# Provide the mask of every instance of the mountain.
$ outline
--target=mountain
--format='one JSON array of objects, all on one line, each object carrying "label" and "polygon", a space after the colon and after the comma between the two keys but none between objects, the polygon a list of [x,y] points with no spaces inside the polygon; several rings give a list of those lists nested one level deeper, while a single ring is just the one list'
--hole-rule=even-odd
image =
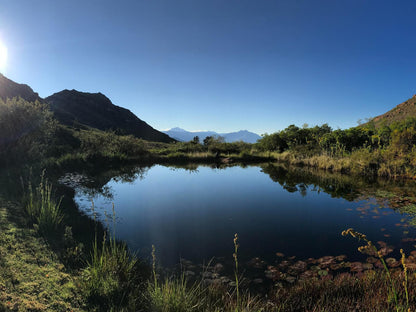
[{"label": "mountain", "polygon": [[199,137],[201,142],[208,136],[220,136],[225,138],[225,142],[230,142],[243,141],[249,143],[254,143],[261,138],[258,134],[253,133],[246,130],[242,130],[237,132],[227,133],[219,133],[212,131],[201,131],[193,132],[187,131],[178,127],[176,127],[171,129],[163,132],[179,141],[184,141],[184,142],[192,140],[195,136]]},{"label": "mountain", "polygon": [[55,116],[61,123],[71,126],[76,122],[84,125],[102,130],[114,130],[122,134],[130,134],[145,140],[163,142],[173,142],[174,140],[167,135],[156,130],[140,119],[129,110],[115,105],[104,95],[100,93],[87,93],[74,90],[64,90],[50,96],[45,99],[49,105]]},{"label": "mountain", "polygon": [[410,117],[416,117],[416,94],[413,97],[398,105],[396,107],[389,111],[372,119],[376,127],[383,125],[389,125],[394,122],[398,121],[402,121]]},{"label": "mountain", "polygon": [[205,137],[209,136],[213,136],[217,135],[218,137],[218,133],[211,131],[206,131],[190,132],[185,130],[178,127],[176,127],[169,130],[163,132],[173,138],[179,141],[183,141],[183,142],[192,140],[195,136],[199,137],[201,142]]},{"label": "mountain", "polygon": [[220,135],[224,137],[226,142],[230,142],[241,141],[249,143],[255,143],[262,137],[257,134],[246,130],[245,130],[241,130],[237,132],[236,132],[221,134]]},{"label": "mountain", "polygon": [[38,94],[33,91],[28,85],[24,84],[19,84],[5,77],[4,75],[0,74],[0,98],[4,100],[8,98],[20,97],[25,100],[31,102],[37,101],[42,101]]}]

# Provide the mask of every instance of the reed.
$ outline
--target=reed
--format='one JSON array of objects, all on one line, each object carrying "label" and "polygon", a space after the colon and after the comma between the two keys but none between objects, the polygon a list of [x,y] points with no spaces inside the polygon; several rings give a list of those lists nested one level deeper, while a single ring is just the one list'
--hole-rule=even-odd
[{"label": "reed", "polygon": [[239,286],[238,267],[238,250],[239,246],[238,241],[238,235],[237,232],[234,236],[233,243],[234,241],[234,251],[233,256],[235,265],[235,269],[234,273],[236,286],[236,297],[237,303],[235,311],[239,311],[240,299]]},{"label": "reed", "polygon": [[152,265],[153,281],[149,281],[147,291],[147,296],[149,299],[149,307],[151,311],[158,312],[182,312],[201,311],[204,304],[205,292],[204,288],[202,286],[201,282],[196,282],[192,284],[189,284],[184,274],[181,274],[180,278],[175,278],[173,277],[167,278],[159,284],[156,269],[156,250],[154,245],[152,245]]},{"label": "reed", "polygon": [[406,260],[404,251],[402,250],[404,249],[400,249],[401,257],[401,261],[403,269],[404,274],[404,278],[403,285],[405,291],[406,305],[407,309],[409,306],[409,302],[408,283],[408,275],[407,268],[405,260]]},{"label": "reed", "polygon": [[402,249],[400,252],[402,256],[401,260],[404,271],[404,277],[403,286],[404,286],[406,302],[405,307],[399,303],[398,294],[395,284],[395,282],[388,267],[382,254],[373,243],[369,240],[365,234],[360,233],[356,231],[351,228],[343,231],[342,234],[344,236],[350,235],[353,237],[366,242],[366,245],[358,247],[358,250],[363,253],[369,250],[374,252],[382,263],[385,272],[389,283],[389,287],[390,293],[394,300],[395,305],[395,309],[397,312],[401,311],[405,308],[407,310],[409,306],[409,300],[407,284],[408,284],[407,269],[405,262],[405,255]]},{"label": "reed", "polygon": [[[99,306],[100,308],[109,310],[114,309],[118,310],[130,306],[132,300],[136,295],[136,289],[138,285],[135,285],[136,265],[138,264],[138,260],[135,255],[131,255],[125,243],[116,242],[115,233],[115,213],[113,204],[113,232],[109,236],[106,230],[100,243],[97,237],[97,230],[95,235],[95,239],[92,246],[91,258],[87,263],[87,268],[83,271],[84,289],[90,304]],[[94,205],[92,208],[95,220]]]},{"label": "reed", "polygon": [[34,189],[29,181],[27,193],[24,197],[25,205],[25,210],[31,222],[36,224],[39,231],[46,234],[55,230],[59,227],[63,220],[63,214],[61,208],[62,196],[57,201],[53,195],[53,189],[52,185],[45,177],[45,172],[42,172],[40,184]]}]

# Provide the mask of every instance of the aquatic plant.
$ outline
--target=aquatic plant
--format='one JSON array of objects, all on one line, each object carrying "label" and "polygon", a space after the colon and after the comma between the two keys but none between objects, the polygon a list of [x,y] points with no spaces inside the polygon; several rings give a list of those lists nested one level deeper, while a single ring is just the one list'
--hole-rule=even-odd
[{"label": "aquatic plant", "polygon": [[401,262],[403,267],[404,277],[403,285],[405,290],[406,302],[406,306],[409,307],[409,302],[408,285],[408,281],[407,266],[405,262],[405,254],[403,250],[404,249],[400,249],[401,257]]},{"label": "aquatic plant", "polygon": [[[377,255],[382,264],[388,280],[390,287],[391,297],[392,295],[394,300],[396,311],[401,311],[402,307],[399,303],[398,297],[398,293],[396,289],[395,283],[391,275],[391,273],[387,265],[381,250],[378,250],[376,246],[368,239],[366,235],[356,231],[351,228],[343,231],[342,234],[344,236],[350,235],[355,238],[365,241],[367,244],[363,246],[358,247],[358,251],[364,253],[368,251],[373,252]],[[407,284],[408,280],[407,275],[407,270],[405,262],[405,256],[403,250],[401,250],[402,259],[401,260],[404,269],[404,273],[405,279],[403,283],[405,291],[406,299],[406,308],[410,307],[409,306],[409,302]]]},{"label": "aquatic plant", "polygon": [[233,243],[234,241],[234,251],[233,255],[235,266],[235,277],[236,289],[237,303],[237,307],[236,311],[238,311],[238,307],[240,302],[239,290],[239,286],[238,267],[238,250],[239,246],[238,241],[238,236],[237,232],[234,236]]},{"label": "aquatic plant", "polygon": [[39,231],[46,234],[57,229],[63,219],[63,214],[61,208],[60,208],[63,196],[58,200],[55,199],[53,195],[53,189],[52,185],[45,177],[45,171],[42,172],[40,184],[33,190],[31,182],[29,182],[28,189],[28,193],[24,196],[25,206],[25,210],[31,222],[36,224]]}]

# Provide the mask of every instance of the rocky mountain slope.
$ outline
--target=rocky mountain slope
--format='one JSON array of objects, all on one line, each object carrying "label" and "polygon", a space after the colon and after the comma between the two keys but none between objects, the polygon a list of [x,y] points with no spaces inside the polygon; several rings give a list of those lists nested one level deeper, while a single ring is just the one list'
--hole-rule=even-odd
[{"label": "rocky mountain slope", "polygon": [[372,119],[376,126],[389,125],[394,122],[398,121],[402,121],[410,117],[416,117],[416,94],[413,97],[396,106],[396,107],[389,111]]},{"label": "rocky mountain slope", "polygon": [[100,93],[87,93],[74,90],[64,90],[50,96],[45,99],[58,120],[63,124],[71,126],[77,123],[102,130],[113,130],[120,134],[130,134],[145,140],[163,142],[173,142],[174,140],[167,135],[153,128],[145,122],[140,119],[129,110],[115,105],[104,95]]},{"label": "rocky mountain slope", "polygon": [[153,128],[145,122],[140,119],[130,111],[124,108],[114,105],[107,97],[100,93],[85,93],[74,90],[65,90],[43,99],[26,84],[20,84],[13,81],[0,74],[0,99],[4,100],[8,98],[20,97],[25,100],[31,102],[37,101],[49,103],[51,109],[59,121],[66,125],[72,126],[77,123],[102,130],[113,130],[121,134],[131,134],[139,138],[151,141],[164,142],[171,142],[176,141],[167,135]]},{"label": "rocky mountain slope", "polygon": [[42,101],[38,94],[31,89],[28,85],[24,84],[19,84],[5,77],[4,75],[0,74],[0,98],[4,100],[8,98],[20,97],[27,101],[32,102],[37,101]]}]

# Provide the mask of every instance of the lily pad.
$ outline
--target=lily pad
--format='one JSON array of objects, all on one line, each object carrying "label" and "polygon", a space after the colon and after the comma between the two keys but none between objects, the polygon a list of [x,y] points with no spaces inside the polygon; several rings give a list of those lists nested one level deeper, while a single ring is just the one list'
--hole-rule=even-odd
[{"label": "lily pad", "polygon": [[343,261],[348,257],[345,255],[338,255],[340,256],[336,256],[335,259],[335,260],[339,261]]},{"label": "lily pad", "polygon": [[294,283],[296,281],[296,277],[289,275],[288,275],[285,280],[286,281],[289,283]]},{"label": "lily pad", "polygon": [[352,262],[350,268],[351,271],[354,272],[362,272],[364,270],[363,265],[361,262]]},{"label": "lily pad", "polygon": [[385,261],[389,267],[393,267],[392,268],[400,266],[400,262],[398,261],[394,258],[387,258]]}]

